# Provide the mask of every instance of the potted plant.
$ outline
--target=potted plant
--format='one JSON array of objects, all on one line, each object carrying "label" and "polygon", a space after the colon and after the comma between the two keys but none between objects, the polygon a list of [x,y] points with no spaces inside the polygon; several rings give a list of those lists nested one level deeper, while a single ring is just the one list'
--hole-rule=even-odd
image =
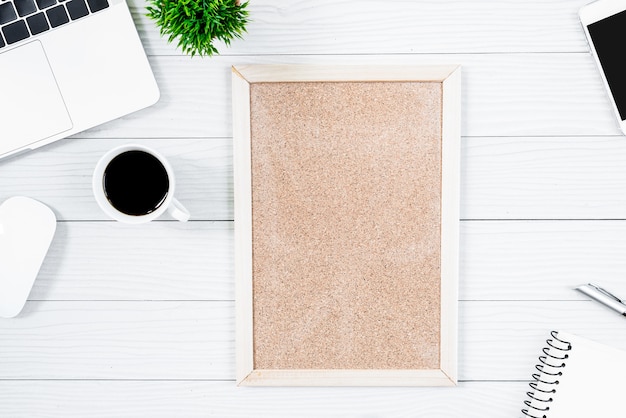
[{"label": "potted plant", "polygon": [[221,41],[228,46],[233,38],[242,38],[248,20],[247,1],[242,3],[238,0],[148,0],[147,16],[156,21],[162,36],[168,36],[168,43],[178,39],[178,47],[185,53],[190,55],[211,56],[219,53],[214,45],[214,41]]}]

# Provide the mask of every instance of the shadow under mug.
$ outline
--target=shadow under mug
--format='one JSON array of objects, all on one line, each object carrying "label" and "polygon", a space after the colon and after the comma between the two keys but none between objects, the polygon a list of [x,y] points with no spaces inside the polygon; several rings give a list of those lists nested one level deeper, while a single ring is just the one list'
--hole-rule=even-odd
[{"label": "shadow under mug", "polygon": [[135,224],[148,222],[160,216],[167,211],[174,219],[184,222],[190,218],[190,212],[174,197],[175,179],[173,171],[168,161],[160,154],[149,147],[133,144],[128,144],[117,147],[109,151],[100,158],[94,170],[92,182],[93,193],[97,202],[103,211],[112,218],[120,222]]}]

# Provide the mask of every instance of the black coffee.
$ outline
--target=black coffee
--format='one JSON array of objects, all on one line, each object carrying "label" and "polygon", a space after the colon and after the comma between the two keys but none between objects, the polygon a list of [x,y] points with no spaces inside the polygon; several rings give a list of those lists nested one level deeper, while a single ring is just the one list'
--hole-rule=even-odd
[{"label": "black coffee", "polygon": [[160,161],[152,155],[143,151],[135,150],[125,152],[113,158],[104,171],[103,183],[105,195],[112,206],[121,212],[130,215],[139,216],[148,214],[159,208],[166,198],[169,188],[169,180],[166,169]]}]

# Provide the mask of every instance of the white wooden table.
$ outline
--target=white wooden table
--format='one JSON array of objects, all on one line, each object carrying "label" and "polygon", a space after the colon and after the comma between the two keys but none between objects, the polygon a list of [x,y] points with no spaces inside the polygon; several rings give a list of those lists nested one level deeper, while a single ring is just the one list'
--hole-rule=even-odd
[{"label": "white wooden table", "polygon": [[[31,196],[49,205],[59,218],[56,237],[22,315],[0,322],[0,417],[430,417],[518,417],[533,367],[550,329],[564,329],[626,350],[625,319],[585,299],[571,288],[591,280],[626,296],[626,139],[620,134],[577,19],[577,11],[588,0],[423,0],[417,1],[251,0],[248,34],[216,57],[206,59],[185,57],[159,37],[153,22],[144,17],[144,0],[131,0],[134,16],[163,94],[156,106],[23,156],[0,162],[0,201],[15,195]],[[459,387],[449,388],[237,388],[234,382],[233,210],[230,65],[247,63],[385,64],[458,63],[463,65],[462,172]],[[127,226],[108,220],[95,203],[90,190],[91,172],[98,158],[110,148],[128,141],[151,145],[169,157],[177,175],[178,198],[192,211],[192,221],[184,224],[165,218],[144,226]]]}]

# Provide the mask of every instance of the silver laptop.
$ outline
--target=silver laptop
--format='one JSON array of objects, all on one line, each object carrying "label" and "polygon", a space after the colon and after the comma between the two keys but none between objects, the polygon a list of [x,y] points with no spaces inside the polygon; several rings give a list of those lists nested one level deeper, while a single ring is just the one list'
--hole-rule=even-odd
[{"label": "silver laptop", "polygon": [[159,99],[159,91],[125,0],[0,0],[0,99],[2,106],[0,113],[0,158],[36,148],[151,105]]}]

